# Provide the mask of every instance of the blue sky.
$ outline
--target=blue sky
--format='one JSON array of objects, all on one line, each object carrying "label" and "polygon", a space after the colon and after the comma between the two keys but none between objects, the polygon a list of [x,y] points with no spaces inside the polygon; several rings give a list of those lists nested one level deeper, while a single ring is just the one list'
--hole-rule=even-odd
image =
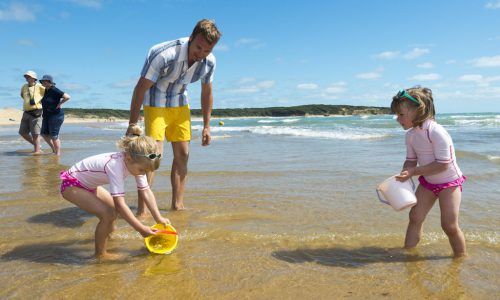
[{"label": "blue sky", "polygon": [[[287,106],[307,104],[335,104],[389,106],[391,97],[400,89],[419,84],[433,89],[437,113],[462,112],[500,112],[500,0],[427,0],[419,1],[385,0],[276,1],[268,0],[238,1],[174,0],[170,1],[126,0],[74,0],[18,1],[2,0],[0,4],[0,108],[9,107],[21,108],[19,89],[25,81],[22,75],[26,70],[35,70],[39,75],[52,74],[58,87],[73,96],[67,107],[128,109],[132,92],[149,48],[156,43],[189,35],[196,22],[203,18],[214,19],[224,35],[214,50],[217,61],[214,85],[214,108]],[[192,107],[199,108],[200,83],[194,83],[188,88]]]}]

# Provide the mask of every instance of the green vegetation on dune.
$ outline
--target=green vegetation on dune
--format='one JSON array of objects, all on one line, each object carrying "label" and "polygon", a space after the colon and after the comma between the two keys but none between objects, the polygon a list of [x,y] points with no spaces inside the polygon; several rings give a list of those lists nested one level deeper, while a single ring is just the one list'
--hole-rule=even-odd
[{"label": "green vegetation on dune", "polygon": [[[73,108],[64,108],[65,114],[80,118],[101,119],[115,118],[118,119],[129,119],[129,110],[111,109],[95,109]],[[142,115],[142,110],[141,113]]]},{"label": "green vegetation on dune", "polygon": [[[306,105],[286,107],[251,108],[239,108],[213,109],[212,116],[217,117],[260,117],[270,116],[275,117],[296,116],[319,115],[347,115],[370,114],[391,114],[390,108],[384,107],[359,106],[339,105],[331,105],[315,104],[313,105]],[[81,118],[104,118],[129,119],[129,110],[111,109],[94,109],[72,108],[65,108],[66,114]],[[202,115],[200,109],[191,109],[192,115],[198,117]]]}]

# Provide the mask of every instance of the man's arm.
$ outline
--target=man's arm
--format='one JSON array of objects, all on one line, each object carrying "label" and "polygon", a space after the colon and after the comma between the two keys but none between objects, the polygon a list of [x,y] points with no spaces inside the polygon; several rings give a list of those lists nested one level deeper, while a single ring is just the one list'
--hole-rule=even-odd
[{"label": "man's arm", "polygon": [[[131,102],[130,111],[129,124],[135,124],[138,122],[140,110],[142,105],[145,92],[151,88],[154,84],[154,82],[143,77],[141,77],[138,81],[134,89]],[[127,136],[128,134],[128,128],[127,130]]]},{"label": "man's arm", "polygon": [[202,146],[206,146],[210,144],[211,140],[210,131],[210,121],[213,103],[212,84],[208,83],[209,84],[202,84],[201,89],[201,108],[203,117],[203,121],[204,125],[203,124],[202,139]]}]

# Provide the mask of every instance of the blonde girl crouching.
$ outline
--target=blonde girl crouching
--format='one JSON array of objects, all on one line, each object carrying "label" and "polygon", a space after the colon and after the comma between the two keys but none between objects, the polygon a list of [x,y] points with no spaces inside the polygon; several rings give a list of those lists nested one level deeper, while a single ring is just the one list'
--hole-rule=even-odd
[{"label": "blonde girl crouching", "polygon": [[[159,169],[161,156],[158,152],[157,145],[152,138],[142,135],[142,129],[137,126],[131,126],[131,136],[124,137],[116,143],[121,152],[105,153],[89,157],[73,165],[69,170],[61,172],[60,177],[62,181],[61,186],[61,193],[63,198],[90,213],[96,215],[99,219],[95,232],[95,254],[97,258],[118,258],[118,256],[107,253],[106,249],[109,235],[114,230],[117,217],[117,213],[138,232],[144,237],[155,234],[157,230],[143,224],[135,217],[125,201],[125,178],[129,175],[135,176],[139,200],[144,202],[157,223],[166,224],[171,222],[167,219],[162,217],[158,208],[155,197],[148,184],[145,173]],[[103,184],[109,184],[109,191],[103,188]]]}]

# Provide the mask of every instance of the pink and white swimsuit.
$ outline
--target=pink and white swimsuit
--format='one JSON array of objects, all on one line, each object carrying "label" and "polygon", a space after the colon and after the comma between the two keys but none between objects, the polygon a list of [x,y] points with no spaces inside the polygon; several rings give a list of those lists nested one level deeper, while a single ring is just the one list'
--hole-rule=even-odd
[{"label": "pink and white swimsuit", "polygon": [[437,195],[444,188],[455,186],[460,186],[466,178],[463,175],[456,162],[455,152],[452,140],[449,134],[444,128],[433,120],[429,119],[424,122],[421,127],[415,127],[409,130],[406,135],[406,139],[407,153],[406,160],[413,161],[417,161],[419,166],[424,166],[433,162],[448,163],[448,167],[445,171],[432,175],[421,176],[419,180],[424,187],[431,190]]},{"label": "pink and white swimsuit", "polygon": [[[81,187],[94,193],[98,186],[109,184],[110,193],[113,197],[125,195],[125,179],[129,174],[124,161],[124,153],[119,152],[101,154],[89,157],[75,164],[67,171],[61,172],[60,177],[63,181],[61,187],[61,193],[67,187],[72,185]],[[138,191],[149,189],[146,175],[135,176]]]}]

